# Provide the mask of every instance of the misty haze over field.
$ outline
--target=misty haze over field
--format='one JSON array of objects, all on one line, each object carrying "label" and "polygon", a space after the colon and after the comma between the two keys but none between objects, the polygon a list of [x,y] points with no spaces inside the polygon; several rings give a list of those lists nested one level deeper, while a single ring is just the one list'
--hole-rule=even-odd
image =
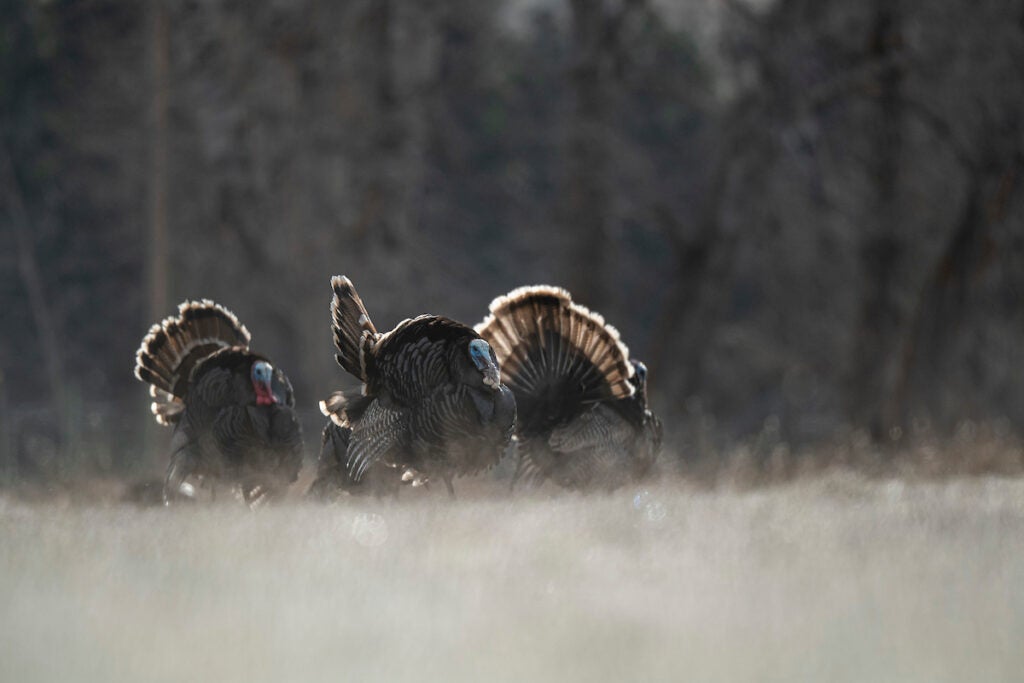
[{"label": "misty haze over field", "polygon": [[228,504],[172,510],[111,506],[45,506],[0,500],[0,610],[0,678],[13,681],[378,680],[923,681],[1016,681],[1024,664],[1024,560],[1016,540],[1024,533],[1024,486],[1019,482],[985,478],[961,482],[908,484],[839,475],[765,490],[699,490],[677,481],[608,495],[506,496],[493,491],[452,502],[440,497],[409,497],[399,501],[353,501],[331,506],[290,504],[253,512]]}]

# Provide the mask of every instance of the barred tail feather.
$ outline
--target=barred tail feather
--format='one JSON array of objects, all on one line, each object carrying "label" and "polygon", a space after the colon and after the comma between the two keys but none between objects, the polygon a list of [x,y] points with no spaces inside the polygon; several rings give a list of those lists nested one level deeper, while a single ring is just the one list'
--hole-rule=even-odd
[{"label": "barred tail feather", "polygon": [[349,373],[365,382],[366,378],[366,354],[370,345],[380,336],[373,324],[352,282],[346,276],[334,276],[331,281],[334,295],[331,306],[333,336],[337,350],[336,361]]},{"label": "barred tail feather", "polygon": [[634,372],[626,346],[621,341],[618,331],[597,314],[573,302],[567,290],[548,286],[522,287],[494,300],[490,306],[490,315],[474,329],[488,341],[498,357],[504,382],[519,396],[541,398],[557,386],[572,387],[573,394],[581,403],[632,396],[635,390],[632,380]]},{"label": "barred tail feather", "polygon": [[[182,302],[179,306],[179,314],[167,318],[160,323],[152,326],[140,345],[136,355],[135,374],[137,378],[152,385],[155,389],[180,399],[184,397],[192,368],[201,360],[221,348],[237,346],[247,349],[252,335],[230,310],[208,300]],[[161,417],[173,422],[179,410],[173,407],[173,401],[169,400],[154,403],[153,411],[158,421],[165,423]],[[162,397],[154,393],[155,398]]]}]

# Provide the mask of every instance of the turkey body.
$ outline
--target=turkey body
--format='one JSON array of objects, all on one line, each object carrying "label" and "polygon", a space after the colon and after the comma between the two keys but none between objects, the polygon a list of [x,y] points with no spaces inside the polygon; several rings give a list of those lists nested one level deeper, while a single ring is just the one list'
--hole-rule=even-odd
[{"label": "turkey body", "polygon": [[569,489],[613,489],[643,477],[651,468],[660,449],[662,432],[660,420],[648,409],[646,385],[646,367],[631,359],[617,332],[602,317],[574,303],[566,290],[545,286],[523,287],[493,301],[489,316],[475,328],[494,348],[502,367],[502,379],[514,393],[518,409],[516,452],[518,459],[513,485],[520,480],[537,485],[547,480]]},{"label": "turkey body", "polygon": [[212,302],[184,302],[177,318],[169,318],[149,332],[137,356],[136,375],[152,385],[151,393],[159,400],[152,407],[159,423],[173,425],[170,461],[163,491],[166,503],[176,499],[190,476],[239,487],[247,504],[282,494],[297,477],[303,460],[302,432],[294,411],[294,396],[287,376],[266,358],[248,350],[249,333],[228,310]]},{"label": "turkey body", "polygon": [[422,484],[436,478],[444,480],[450,493],[454,477],[473,474],[497,464],[513,432],[516,410],[512,390],[500,383],[500,372],[492,349],[469,327],[441,316],[425,315],[405,320],[388,333],[377,333],[351,282],[342,276],[333,278],[332,318],[338,363],[363,383],[360,392],[337,392],[321,403],[321,409],[332,421],[325,430],[319,470],[340,481],[350,490],[356,490],[365,479]]},{"label": "turkey body", "polygon": [[659,452],[662,435],[661,421],[647,410],[639,410],[639,400],[620,399],[591,405],[546,426],[524,424],[518,438],[518,476],[535,484],[546,478],[567,489],[600,489],[613,490],[627,483],[640,480],[649,472]]},{"label": "turkey body", "polygon": [[259,405],[249,377],[252,364],[264,359],[243,349],[230,348],[216,353],[197,365],[184,402],[184,409],[172,439],[172,464],[180,460],[188,473],[238,485],[246,501],[251,502],[263,496],[278,496],[296,479],[302,464],[302,444],[301,429],[293,409],[294,401],[290,385],[281,370],[275,371],[271,389],[277,401],[266,405]]}]

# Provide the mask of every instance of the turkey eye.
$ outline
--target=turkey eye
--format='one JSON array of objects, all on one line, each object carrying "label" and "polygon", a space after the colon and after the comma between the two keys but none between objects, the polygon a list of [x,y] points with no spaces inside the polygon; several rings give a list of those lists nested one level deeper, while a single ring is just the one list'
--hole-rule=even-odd
[{"label": "turkey eye", "polygon": [[644,383],[646,378],[647,373],[647,369],[645,364],[638,361],[633,362],[635,373],[636,379],[638,383]]},{"label": "turkey eye", "polygon": [[260,362],[253,365],[252,372],[252,377],[254,381],[265,382],[270,382],[273,375],[272,367],[267,362]]}]

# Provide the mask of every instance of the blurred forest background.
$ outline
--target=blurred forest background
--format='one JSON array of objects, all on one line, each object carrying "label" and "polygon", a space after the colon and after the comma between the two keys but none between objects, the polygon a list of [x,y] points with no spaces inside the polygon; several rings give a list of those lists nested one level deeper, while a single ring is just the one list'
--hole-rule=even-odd
[{"label": "blurred forest background", "polygon": [[725,443],[768,442],[798,449],[849,437],[888,448],[926,433],[955,437],[984,423],[1009,440],[1024,426],[1024,8],[1020,0],[281,0],[0,0],[0,465],[5,479],[157,471],[165,461],[144,386],[131,375],[135,351],[146,330],[185,298],[210,297],[234,310],[253,332],[253,346],[289,372],[304,411],[310,455],[318,443],[317,398],[348,381],[333,362],[328,313],[330,275],[351,275],[380,328],[425,311],[476,323],[493,297],[524,283],[559,283],[620,328],[633,353],[650,366],[654,406],[666,422],[671,458],[714,458]]}]

